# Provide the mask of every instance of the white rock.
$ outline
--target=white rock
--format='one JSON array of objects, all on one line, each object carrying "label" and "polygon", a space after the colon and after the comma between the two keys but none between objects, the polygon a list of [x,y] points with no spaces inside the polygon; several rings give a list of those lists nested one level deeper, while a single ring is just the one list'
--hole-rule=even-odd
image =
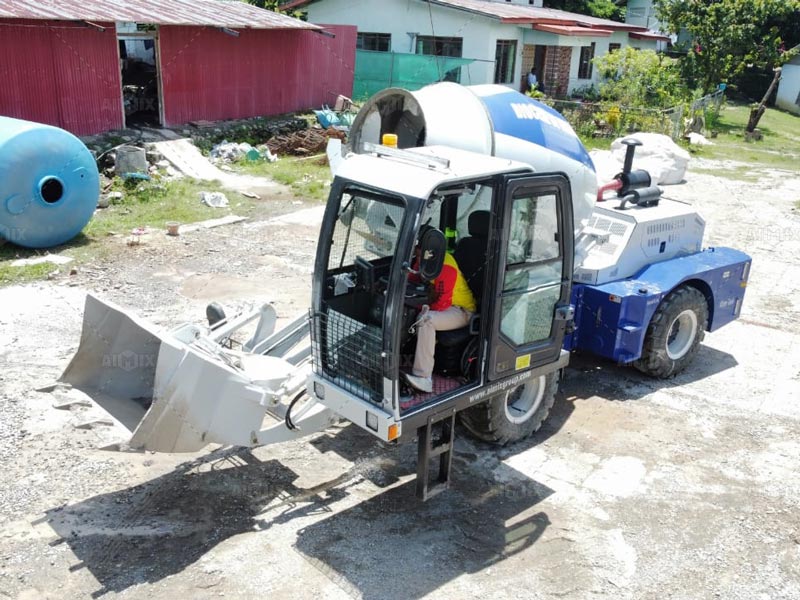
[{"label": "white rock", "polygon": [[713,142],[709,141],[706,137],[699,133],[694,132],[690,132],[687,137],[690,144],[693,145],[705,146],[708,145],[713,145]]},{"label": "white rock", "polygon": [[200,192],[200,198],[203,203],[211,207],[217,208],[221,208],[229,206],[229,202],[226,196],[220,192]]},{"label": "white rock", "polygon": [[18,259],[11,262],[12,267],[30,266],[45,263],[50,263],[59,265],[68,263],[73,261],[73,258],[54,254],[52,255],[47,255],[34,258],[22,259]]},{"label": "white rock", "polygon": [[684,179],[690,157],[689,153],[681,148],[668,136],[660,134],[639,132],[615,140],[610,147],[614,157],[620,164],[620,170],[623,163],[627,147],[621,143],[623,139],[635,139],[642,142],[643,146],[637,147],[633,165],[633,169],[645,169],[651,174],[653,184],[666,185],[681,183]]}]

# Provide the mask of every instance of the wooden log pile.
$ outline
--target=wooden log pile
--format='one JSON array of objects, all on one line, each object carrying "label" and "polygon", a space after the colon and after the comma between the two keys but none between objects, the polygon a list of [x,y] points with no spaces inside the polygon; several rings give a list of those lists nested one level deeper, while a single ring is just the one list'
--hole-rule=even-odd
[{"label": "wooden log pile", "polygon": [[289,155],[302,156],[311,155],[324,152],[329,138],[335,138],[343,141],[347,138],[345,132],[332,128],[326,129],[309,129],[276,136],[270,139],[267,144],[271,152],[278,155]]}]

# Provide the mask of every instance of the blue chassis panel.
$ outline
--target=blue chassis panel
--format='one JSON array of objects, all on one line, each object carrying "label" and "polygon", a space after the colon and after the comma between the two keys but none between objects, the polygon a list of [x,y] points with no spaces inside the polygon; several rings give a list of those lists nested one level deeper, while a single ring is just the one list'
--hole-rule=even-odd
[{"label": "blue chassis panel", "polygon": [[719,247],[690,255],[671,259],[648,266],[631,278],[599,285],[574,284],[572,302],[575,307],[575,332],[565,338],[564,348],[568,350],[581,350],[622,363],[630,363],[640,357],[646,332],[651,319],[663,298],[677,287],[685,283],[696,287],[705,294],[709,304],[709,316],[708,331],[713,331],[738,318],[745,292],[750,269],[751,258],[747,254],[731,248]]}]

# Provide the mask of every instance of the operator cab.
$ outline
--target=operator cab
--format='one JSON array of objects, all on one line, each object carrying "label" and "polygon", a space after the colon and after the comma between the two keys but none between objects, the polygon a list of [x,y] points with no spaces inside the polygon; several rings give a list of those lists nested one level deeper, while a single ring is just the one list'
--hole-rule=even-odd
[{"label": "operator cab", "polygon": [[[557,309],[569,303],[572,262],[572,220],[569,181],[562,175],[534,175],[526,165],[448,148],[431,147],[399,152],[376,147],[373,154],[350,155],[334,180],[320,239],[314,279],[312,337],[315,377],[330,385],[331,394],[340,393],[364,406],[377,408],[395,421],[405,419],[422,410],[537,366],[558,361],[565,323],[559,324]],[[408,281],[418,232],[424,224],[440,230],[476,301],[477,311],[466,328],[437,332],[433,393],[418,392],[405,385],[401,372],[412,370],[416,338],[414,329],[420,305],[429,303],[429,287]],[[352,420],[377,432],[364,417]]]}]

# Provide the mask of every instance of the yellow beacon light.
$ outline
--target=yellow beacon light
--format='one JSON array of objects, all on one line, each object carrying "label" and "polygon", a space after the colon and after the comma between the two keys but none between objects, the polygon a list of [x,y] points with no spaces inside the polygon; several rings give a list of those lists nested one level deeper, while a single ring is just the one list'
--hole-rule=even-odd
[{"label": "yellow beacon light", "polygon": [[393,148],[398,148],[398,135],[390,133],[387,133],[382,136],[382,145]]}]

